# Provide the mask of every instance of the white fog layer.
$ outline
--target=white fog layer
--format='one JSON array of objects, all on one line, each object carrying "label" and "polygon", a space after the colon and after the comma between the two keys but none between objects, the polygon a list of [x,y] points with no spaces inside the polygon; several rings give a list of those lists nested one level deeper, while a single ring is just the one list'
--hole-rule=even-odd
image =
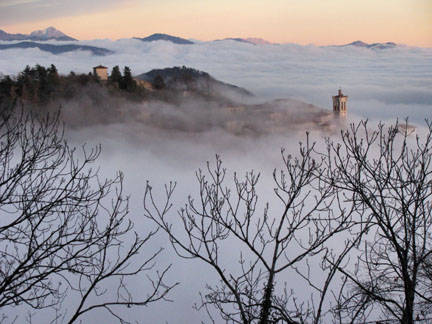
[{"label": "white fog layer", "polygon": [[[410,117],[410,122],[420,122],[431,116],[432,94],[430,90],[432,86],[432,49],[401,46],[381,50],[355,47],[330,47],[304,46],[292,44],[272,45],[255,45],[229,41],[206,42],[189,45],[178,45],[165,41],[147,42],[131,39],[123,39],[117,41],[101,40],[73,42],[74,44],[95,46],[113,50],[114,54],[103,56],[93,56],[88,52],[71,52],[59,55],[55,55],[36,49],[12,49],[0,51],[0,72],[4,74],[16,74],[23,70],[26,65],[32,66],[36,64],[47,66],[54,63],[58,68],[60,73],[68,73],[72,71],[83,73],[90,72],[93,66],[102,64],[111,69],[114,65],[129,66],[136,76],[152,69],[176,66],[187,66],[210,73],[215,78],[247,89],[263,100],[278,98],[293,98],[325,108],[331,108],[331,97],[340,87],[349,98],[349,112],[367,118],[383,120]],[[62,42],[49,42],[53,44],[62,44]]]},{"label": "white fog layer", "polygon": [[[432,119],[432,49],[401,46],[392,49],[378,50],[350,47],[323,47],[288,44],[276,45],[254,45],[228,41],[198,43],[193,45],[177,45],[163,41],[145,43],[131,38],[115,41],[105,40],[81,41],[76,44],[102,47],[115,52],[109,56],[93,56],[85,51],[55,55],[35,49],[13,49],[0,51],[0,73],[4,75],[16,75],[27,66],[55,64],[61,74],[90,72],[94,66],[101,64],[111,70],[114,65],[129,66],[135,76],[153,69],[177,66],[186,66],[207,72],[215,78],[251,91],[260,103],[280,98],[294,99],[326,109],[332,110],[332,98],[340,87],[348,97],[347,112],[348,122],[368,118],[374,126],[380,121],[387,122],[408,118],[410,124],[416,124],[418,134],[423,131],[424,119]],[[294,133],[266,134],[262,136],[237,136],[220,128],[199,132],[173,134],[159,130],[144,130],[148,125],[134,121],[129,122],[69,129],[67,133],[71,144],[77,146],[102,144],[102,153],[99,162],[102,176],[111,177],[119,170],[125,174],[125,193],[130,195],[130,217],[136,225],[135,231],[143,234],[155,228],[155,224],[143,217],[143,197],[146,181],[150,181],[159,199],[164,191],[164,184],[174,180],[178,184],[173,197],[173,207],[170,217],[175,221],[178,209],[184,205],[189,195],[199,193],[194,171],[206,167],[206,161],[214,162],[216,154],[220,154],[228,173],[228,184],[236,170],[240,176],[252,169],[263,173],[258,186],[259,194],[258,209],[263,209],[266,201],[270,201],[270,211],[276,218],[282,207],[273,193],[272,169],[282,167],[280,151],[282,147],[294,155],[298,152],[299,142],[306,142],[306,136],[300,128]],[[196,260],[184,260],[176,256],[164,232],[160,231],[150,245],[154,249],[165,248],[154,269],[173,264],[166,278],[169,283],[181,283],[168,295],[172,302],[162,302],[143,307],[124,310],[124,317],[132,322],[162,324],[201,323],[206,317],[205,312],[194,311],[193,305],[200,302],[199,292],[206,293],[206,283],[217,283],[217,276],[213,269]],[[307,298],[309,293],[290,273],[284,273],[277,281],[286,280],[299,296]],[[224,262],[238,266],[239,246],[224,246]],[[110,315],[102,311],[83,316],[83,323],[110,323]],[[129,290],[138,294],[148,289],[144,280],[136,277]],[[311,141],[317,141],[320,149],[324,146],[323,133],[309,128]],[[200,106],[182,110],[186,114],[193,114]],[[199,123],[201,117],[184,118]],[[45,318],[53,318],[48,310]],[[335,131],[324,135],[337,136]],[[81,109],[82,118],[85,118],[85,110]],[[11,309],[10,320],[16,310]]]}]

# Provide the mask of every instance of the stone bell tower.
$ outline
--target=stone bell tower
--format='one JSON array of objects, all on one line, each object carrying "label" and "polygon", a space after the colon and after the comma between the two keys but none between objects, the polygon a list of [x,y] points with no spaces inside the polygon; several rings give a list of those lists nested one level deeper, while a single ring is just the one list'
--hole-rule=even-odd
[{"label": "stone bell tower", "polygon": [[343,95],[342,90],[340,89],[338,90],[338,94],[337,96],[333,96],[333,112],[339,115],[345,116],[347,111],[347,107],[346,107],[348,96]]}]

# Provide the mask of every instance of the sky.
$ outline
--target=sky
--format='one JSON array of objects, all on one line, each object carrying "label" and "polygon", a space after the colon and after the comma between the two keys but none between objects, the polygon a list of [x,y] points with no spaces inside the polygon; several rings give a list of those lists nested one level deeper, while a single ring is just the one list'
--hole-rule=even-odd
[{"label": "sky", "polygon": [[390,41],[415,46],[432,47],[432,1],[428,0],[273,0],[156,0],[15,0],[0,0],[0,29],[13,33],[27,33],[35,30],[53,26],[71,36],[79,39],[143,37],[156,32],[166,33],[192,39],[209,40],[231,37],[260,37],[272,42],[325,45],[332,44],[341,44],[357,40],[369,42],[381,42]]}]

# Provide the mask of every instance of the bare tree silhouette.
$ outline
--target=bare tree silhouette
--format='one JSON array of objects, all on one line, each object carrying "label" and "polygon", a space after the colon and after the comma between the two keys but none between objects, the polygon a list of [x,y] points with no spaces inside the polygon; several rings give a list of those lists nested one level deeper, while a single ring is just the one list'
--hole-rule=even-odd
[{"label": "bare tree silhouette", "polygon": [[339,315],[350,319],[354,314],[361,313],[384,320],[391,319],[400,323],[410,324],[427,317],[431,317],[432,293],[431,261],[432,251],[432,123],[428,122],[426,135],[408,136],[409,128],[407,124],[397,124],[387,128],[380,124],[376,130],[370,130],[367,122],[362,122],[342,132],[341,141],[329,142],[328,151],[325,155],[325,166],[329,171],[326,175],[329,183],[344,193],[344,200],[353,206],[356,211],[359,223],[363,224],[369,233],[361,238],[361,243],[357,248],[355,265],[348,267],[338,267],[338,271],[344,275],[348,288],[339,300]]},{"label": "bare tree silhouette", "polygon": [[[185,206],[178,213],[178,222],[169,219],[172,207],[171,202],[175,184],[171,183],[165,187],[166,201],[162,204],[155,199],[151,186],[147,185],[144,200],[145,216],[151,219],[168,234],[173,248],[180,257],[201,260],[216,272],[220,280],[220,285],[207,287],[207,291],[202,294],[201,308],[205,309],[213,323],[218,322],[213,311],[226,323],[322,323],[329,312],[331,284],[339,266],[355,242],[344,238],[343,233],[352,227],[351,211],[340,204],[334,187],[321,179],[324,175],[323,160],[313,158],[314,144],[301,145],[297,158],[282,152],[283,170],[273,172],[274,190],[279,206],[259,205],[257,186],[260,175],[251,171],[242,179],[235,174],[232,186],[227,185],[227,171],[223,168],[221,159],[217,157],[214,169],[208,162],[206,172],[199,170],[196,174],[199,190],[197,198],[190,196]],[[279,279],[284,274],[291,274],[294,279],[297,271],[299,280],[304,280],[315,290],[312,299],[300,300],[301,292],[293,290],[293,280]],[[224,254],[234,247],[240,252],[237,265],[225,261]],[[320,271],[324,279],[315,283],[311,273],[310,262],[321,264]],[[325,244],[339,239],[341,248],[336,255]],[[321,262],[327,254],[331,262]]]},{"label": "bare tree silhouette", "polygon": [[[123,194],[123,176],[119,172],[114,179],[100,179],[96,162],[100,153],[100,146],[87,151],[84,146],[80,152],[69,146],[64,137],[58,115],[41,118],[25,113],[4,113],[0,121],[0,305],[3,310],[11,307],[22,313],[22,304],[36,310],[52,307],[56,309],[56,320],[63,322],[73,323],[84,314],[101,308],[120,320],[118,307],[147,305],[165,298],[174,285],[165,285],[164,280],[168,267],[158,272],[153,269],[160,250],[149,252],[143,250],[155,234],[155,230],[142,237],[133,231],[133,224],[128,217],[128,197]],[[128,290],[128,280],[146,274],[151,285],[148,292],[137,297]],[[79,296],[72,304],[62,305],[70,295]],[[106,288],[107,284],[117,287],[114,292]]]}]

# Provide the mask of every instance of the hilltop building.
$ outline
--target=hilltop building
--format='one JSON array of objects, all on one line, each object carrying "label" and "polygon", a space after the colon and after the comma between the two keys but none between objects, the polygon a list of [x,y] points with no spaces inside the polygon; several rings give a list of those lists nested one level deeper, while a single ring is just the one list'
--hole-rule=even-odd
[{"label": "hilltop building", "polygon": [[100,65],[93,68],[93,74],[99,78],[100,80],[104,81],[108,80],[108,68],[104,66]]},{"label": "hilltop building", "polygon": [[331,97],[333,98],[333,112],[339,115],[345,116],[347,111],[347,105],[346,107],[348,96],[343,95],[342,90],[340,89],[338,90],[338,94],[339,95]]}]

